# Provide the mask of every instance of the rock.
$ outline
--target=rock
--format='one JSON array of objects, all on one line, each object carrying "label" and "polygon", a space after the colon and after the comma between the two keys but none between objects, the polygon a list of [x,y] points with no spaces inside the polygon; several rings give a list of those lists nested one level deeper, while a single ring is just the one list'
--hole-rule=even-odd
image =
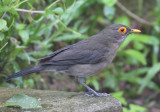
[{"label": "rock", "polygon": [[18,108],[8,107],[4,107],[2,106],[4,102],[14,95],[17,94],[25,94],[29,96],[34,97],[38,99],[40,99],[41,104],[43,108],[38,110],[27,110],[27,112],[122,112],[122,107],[120,101],[110,96],[108,97],[90,97],[83,95],[79,93],[71,92],[55,91],[41,90],[23,89],[16,89],[6,88],[0,87],[0,112],[26,112],[26,110],[23,110]]}]

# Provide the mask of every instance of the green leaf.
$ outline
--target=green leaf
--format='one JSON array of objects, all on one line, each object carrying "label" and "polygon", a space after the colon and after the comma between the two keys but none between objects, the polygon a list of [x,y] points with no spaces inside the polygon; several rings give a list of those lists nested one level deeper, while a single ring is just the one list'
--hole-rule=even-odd
[{"label": "green leaf", "polygon": [[1,42],[4,38],[4,34],[2,33],[0,33],[0,40]]},{"label": "green leaf", "polygon": [[55,9],[54,8],[53,12],[59,14],[63,14],[64,11],[63,10],[61,7],[59,7]]},{"label": "green leaf", "polygon": [[16,24],[16,29],[19,30],[23,30],[24,29],[26,25],[24,24],[18,24],[17,26]]},{"label": "green leaf", "polygon": [[133,47],[138,50],[144,50],[146,48],[144,44],[137,41],[133,43]]},{"label": "green leaf", "polygon": [[116,0],[100,0],[98,1],[108,6],[112,6],[118,1]]},{"label": "green leaf", "polygon": [[[138,83],[138,76],[139,78],[141,74],[142,75],[148,72],[149,68],[150,67],[146,67],[142,68],[139,68],[126,73],[125,74],[122,78],[121,76],[121,80],[126,81],[128,81],[132,83]],[[134,80],[133,81],[133,79],[134,79]]]},{"label": "green leaf", "polygon": [[127,36],[127,37],[120,47],[119,50],[120,51],[126,47],[133,39],[134,37],[135,39],[135,34],[134,34]]},{"label": "green leaf", "polygon": [[107,18],[111,20],[114,16],[115,12],[115,8],[113,7],[108,6],[104,6],[104,11],[103,9],[104,14]]},{"label": "green leaf", "polygon": [[115,19],[114,23],[117,24],[121,24],[125,25],[129,27],[130,25],[130,19],[126,16],[122,16],[118,17],[117,19]]},{"label": "green leaf", "polygon": [[19,64],[15,61],[12,61],[12,65],[15,72],[21,71],[20,70]]},{"label": "green leaf", "polygon": [[119,90],[118,86],[118,82],[116,77],[114,77],[116,76],[110,73],[104,73],[107,74],[106,77],[106,82],[105,80],[106,84],[106,87],[113,89],[117,91]]},{"label": "green leaf", "polygon": [[120,47],[119,50],[119,51],[123,49],[131,42],[140,42],[146,44],[157,46],[160,44],[158,38],[157,38],[154,36],[147,35],[143,34],[132,34],[128,36],[127,37]]},{"label": "green leaf", "polygon": [[13,97],[6,101],[4,105],[2,106],[11,107],[19,107],[23,109],[40,109],[43,107],[39,104],[41,103],[36,99],[32,97],[22,94],[16,94],[18,95],[14,95]]},{"label": "green leaf", "polygon": [[88,31],[89,27],[88,24],[87,26],[83,26],[81,29],[80,28],[78,32],[82,34]]},{"label": "green leaf", "polygon": [[147,110],[147,109],[141,106],[133,104],[131,104],[129,105],[130,111],[128,112],[146,112]]},{"label": "green leaf", "polygon": [[148,72],[145,78],[144,79],[142,84],[139,90],[138,89],[138,93],[142,93],[143,89],[148,85],[151,80],[160,70],[160,63],[156,63],[158,64],[153,65],[153,67],[151,67],[151,68]]},{"label": "green leaf", "polygon": [[43,51],[39,50],[41,51],[38,51],[34,52],[36,51],[30,52],[27,54],[32,55],[36,57],[41,56],[41,57],[49,54],[53,52],[44,50]]},{"label": "green leaf", "polygon": [[148,64],[147,63],[146,59],[142,53],[136,50],[131,49],[127,50],[126,50],[123,52],[130,56],[135,58],[136,59],[144,65]]},{"label": "green leaf", "polygon": [[24,80],[24,85],[26,85],[30,87],[31,88],[35,87],[34,86],[34,80],[32,79],[27,79],[29,80]]},{"label": "green leaf", "polygon": [[73,4],[70,8],[65,11],[66,12],[62,14],[60,18],[61,21],[62,19],[65,23],[65,25],[68,25],[73,19],[74,18],[78,17],[81,11],[80,12],[80,7],[86,2],[84,1],[81,0],[77,1],[74,3]]},{"label": "green leaf", "polygon": [[11,54],[10,52],[10,56],[9,54],[8,58],[10,61],[14,59],[25,47],[23,46],[17,46],[16,49],[15,48]]},{"label": "green leaf", "polygon": [[129,112],[129,110],[125,107],[123,107],[123,112]]},{"label": "green leaf", "polygon": [[99,90],[99,86],[100,88],[98,81],[96,80],[92,80],[92,83],[96,90]]},{"label": "green leaf", "polygon": [[146,44],[155,45],[159,45],[159,41],[158,38],[157,38],[154,36],[142,34],[138,34],[140,35],[133,35],[136,37],[132,39],[134,40],[132,41],[138,41]]},{"label": "green leaf", "polygon": [[6,27],[7,23],[6,20],[2,19],[0,19],[0,30],[1,30]]},{"label": "green leaf", "polygon": [[24,43],[27,43],[29,39],[29,35],[27,31],[23,30],[21,30],[20,29],[19,34],[21,38]]},{"label": "green leaf", "polygon": [[8,83],[6,82],[2,82],[4,83],[0,84],[0,87],[6,87],[11,88],[15,88],[17,87],[13,84]]},{"label": "green leaf", "polygon": [[64,35],[63,35],[59,37],[58,37],[53,41],[65,41],[77,39],[84,39],[88,37],[85,35],[81,35],[81,36],[73,34],[66,34]]},{"label": "green leaf", "polygon": [[127,103],[124,97],[123,96],[123,92],[121,90],[120,92],[116,92],[111,94],[111,96],[115,97],[116,99],[120,100],[120,101],[123,105],[127,105]]}]

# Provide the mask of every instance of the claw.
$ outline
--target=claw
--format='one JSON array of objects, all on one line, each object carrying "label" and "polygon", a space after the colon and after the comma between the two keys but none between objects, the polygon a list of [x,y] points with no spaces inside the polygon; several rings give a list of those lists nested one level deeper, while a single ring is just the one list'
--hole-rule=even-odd
[{"label": "claw", "polygon": [[97,96],[103,97],[110,96],[110,94],[104,93],[97,93]]}]

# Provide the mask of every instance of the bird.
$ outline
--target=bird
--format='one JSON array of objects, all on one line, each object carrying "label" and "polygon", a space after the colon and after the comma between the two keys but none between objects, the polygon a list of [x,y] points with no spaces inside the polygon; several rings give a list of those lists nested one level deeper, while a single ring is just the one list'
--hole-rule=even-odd
[{"label": "bird", "polygon": [[90,96],[96,96],[103,97],[111,95],[107,93],[101,93],[97,92],[85,84],[85,77],[95,75],[100,73],[111,63],[113,59],[116,55],[119,48],[129,34],[133,33],[137,33],[141,32],[140,30],[136,29],[131,29],[131,28],[121,24],[113,24],[100,31],[99,33],[92,36],[86,39],[80,41],[74,44],[67,46],[55,51],[49,55],[41,58],[39,60],[39,64],[35,66],[25,69],[10,76],[6,79],[8,81],[14,78],[37,72],[44,71],[58,72],[64,74],[66,74],[77,77],[79,83],[83,85],[88,91],[86,92],[81,92],[85,95]]}]

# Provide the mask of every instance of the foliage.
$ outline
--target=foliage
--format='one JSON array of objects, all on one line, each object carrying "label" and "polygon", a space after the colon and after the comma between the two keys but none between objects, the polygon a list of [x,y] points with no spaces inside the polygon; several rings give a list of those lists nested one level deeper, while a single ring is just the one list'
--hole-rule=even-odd
[{"label": "foliage", "polygon": [[[137,24],[141,23],[136,22],[130,17],[123,12],[119,14],[118,9],[115,4],[116,4],[117,0],[58,0],[54,1],[50,0],[43,1],[29,0],[20,1],[22,0],[4,0],[0,2],[0,71],[0,86],[9,87],[34,88],[38,86],[36,82],[42,80],[41,76],[34,75],[23,78],[22,77],[14,79],[12,83],[4,81],[7,77],[12,74],[30,66],[36,65],[38,63],[37,59],[41,57],[49,54],[59,48],[76,42],[79,40],[84,39],[92,35],[97,33],[105,27],[109,25],[114,23],[118,24],[118,23],[126,25],[131,26],[133,20]],[[125,97],[136,97],[142,95],[144,89],[148,89],[152,91],[158,91],[160,87],[159,80],[157,75],[160,71],[160,60],[159,55],[160,37],[159,39],[160,31],[160,1],[158,0],[154,2],[158,3],[154,7],[149,13],[149,18],[154,18],[152,21],[152,26],[148,26],[144,25],[140,27],[143,31],[142,34],[128,36],[125,41],[121,46],[116,57],[113,62],[103,73],[98,76],[88,77],[86,79],[87,84],[92,85],[96,90],[104,92],[108,90],[111,92],[125,91]],[[16,9],[40,10],[44,10],[37,14],[19,11]],[[139,14],[144,14],[142,9],[144,1],[139,2]],[[136,105],[130,105],[130,108],[134,108]]]},{"label": "foliage", "polygon": [[8,100],[3,104],[3,106],[10,107],[19,107],[23,109],[40,109],[43,107],[39,104],[41,103],[36,99],[32,97],[28,96],[24,94],[17,94],[15,95]]},{"label": "foliage", "polygon": [[128,104],[129,106],[128,105],[129,109],[127,107],[126,108],[127,104],[126,100],[123,96],[124,93],[121,91],[119,92],[113,93],[112,96],[121,101],[122,105],[123,105],[126,107],[123,107],[123,112],[146,112],[147,109],[144,107],[138,105],[132,104]]}]

